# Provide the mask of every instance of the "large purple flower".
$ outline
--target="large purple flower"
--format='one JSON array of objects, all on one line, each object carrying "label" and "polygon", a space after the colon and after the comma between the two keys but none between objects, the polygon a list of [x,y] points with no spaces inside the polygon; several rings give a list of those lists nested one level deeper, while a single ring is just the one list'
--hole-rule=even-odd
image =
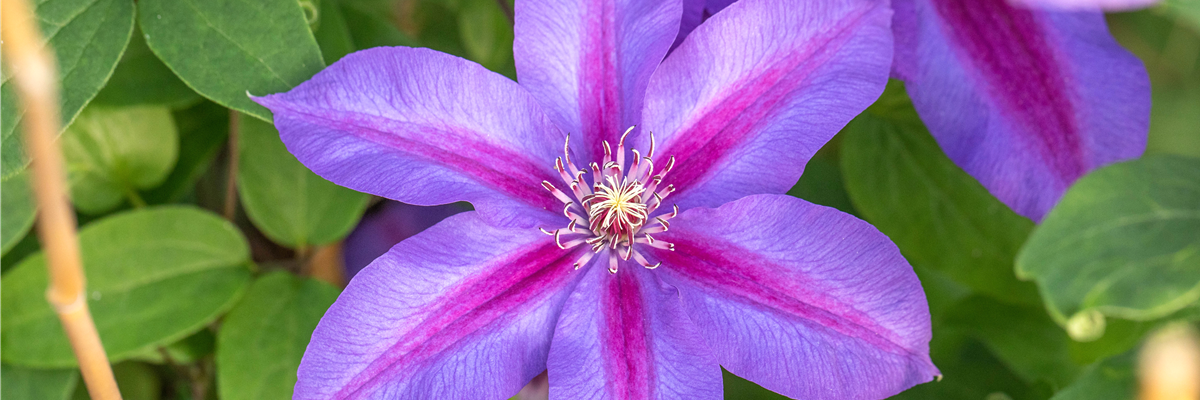
[{"label": "large purple flower", "polygon": [[[1147,4],[1153,0],[893,0],[896,44],[894,75],[904,80],[916,109],[946,154],[994,195],[1018,213],[1039,222],[1073,182],[1086,173],[1101,166],[1139,156],[1145,148],[1149,128],[1150,90],[1148,75],[1140,62],[1109,35],[1100,8],[1130,8]],[[694,14],[713,15],[734,0],[687,0],[685,6]],[[681,26],[681,38],[701,20]],[[1046,8],[1042,10],[1017,7],[1008,2]]]},{"label": "large purple flower", "polygon": [[348,187],[416,205],[471,201],[478,210],[455,215],[393,247],[356,276],[317,327],[300,367],[296,399],[503,399],[546,369],[552,398],[720,399],[722,367],[787,396],[810,399],[883,398],[937,375],[929,358],[930,320],[920,282],[894,245],[869,224],[837,211],[782,194],[798,180],[809,157],[882,92],[891,63],[890,8],[879,0],[746,0],[706,22],[663,59],[678,34],[682,10],[679,0],[522,0],[517,2],[514,50],[520,85],[462,59],[424,49],[378,48],[351,54],[292,91],[256,99],[272,110],[283,140],[297,157],[319,175]]}]

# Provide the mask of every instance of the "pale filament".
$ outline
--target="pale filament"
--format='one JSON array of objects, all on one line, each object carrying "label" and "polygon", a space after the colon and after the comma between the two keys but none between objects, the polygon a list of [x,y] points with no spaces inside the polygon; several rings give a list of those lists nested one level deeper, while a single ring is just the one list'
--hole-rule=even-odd
[{"label": "pale filament", "polygon": [[[674,245],[649,236],[669,230],[670,225],[668,221],[678,215],[678,206],[673,206],[672,212],[651,218],[650,216],[674,190],[674,185],[659,187],[665,176],[674,166],[674,157],[669,158],[662,169],[656,174],[652,158],[656,149],[652,132],[649,152],[644,156],[635,148],[627,166],[625,140],[634,127],[629,127],[621,137],[614,156],[611,145],[603,141],[604,155],[600,162],[592,162],[584,169],[577,168],[570,157],[569,134],[564,149],[564,156],[555,160],[554,166],[568,191],[561,190],[546,180],[542,185],[564,204],[563,214],[571,221],[566,227],[550,231],[540,228],[543,233],[553,236],[558,247],[568,249],[584,244],[591,246],[591,251],[580,257],[573,265],[577,269],[585,265],[597,254],[605,249],[609,251],[609,271],[616,274],[620,260],[633,260],[648,269],[657,268],[661,263],[652,264],[637,250],[638,244],[673,251]],[[591,184],[583,178],[591,173]]]}]

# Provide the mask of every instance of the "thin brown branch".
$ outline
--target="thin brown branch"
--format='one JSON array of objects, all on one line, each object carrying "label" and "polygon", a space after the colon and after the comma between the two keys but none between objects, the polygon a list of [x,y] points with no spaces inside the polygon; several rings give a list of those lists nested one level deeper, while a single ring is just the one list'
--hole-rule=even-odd
[{"label": "thin brown branch", "polygon": [[229,160],[225,192],[224,207],[223,214],[224,218],[232,222],[236,218],[237,200],[237,189],[236,184],[238,172],[240,152],[239,151],[239,112],[230,109],[229,120],[228,152]]},{"label": "thin brown branch", "polygon": [[85,282],[75,229],[76,223],[69,201],[61,152],[54,139],[61,129],[58,102],[57,74],[53,58],[34,23],[34,16],[25,0],[2,0],[0,32],[3,43],[3,52],[11,66],[18,94],[26,107],[25,130],[25,145],[30,158],[31,180],[38,207],[38,234],[46,256],[50,282],[46,297],[57,313],[80,366],[84,381],[93,400],[117,400],[121,399],[111,368],[89,311],[85,295]]}]

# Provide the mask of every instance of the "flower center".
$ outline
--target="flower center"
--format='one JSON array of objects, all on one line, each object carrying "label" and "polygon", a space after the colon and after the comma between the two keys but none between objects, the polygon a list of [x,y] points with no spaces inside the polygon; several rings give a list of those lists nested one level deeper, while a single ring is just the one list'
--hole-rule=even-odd
[{"label": "flower center", "polygon": [[[669,220],[678,214],[678,207],[673,207],[672,212],[649,218],[675,188],[671,185],[659,188],[664,177],[674,165],[674,157],[669,158],[665,167],[655,175],[652,159],[654,152],[654,138],[651,132],[651,145],[647,155],[643,156],[635,149],[631,151],[633,158],[626,166],[625,139],[635,127],[630,127],[621,137],[615,157],[608,142],[603,142],[605,153],[601,163],[592,162],[587,170],[580,170],[571,161],[569,153],[569,135],[564,149],[564,157],[555,160],[555,166],[569,192],[560,190],[547,180],[542,185],[564,204],[564,215],[571,221],[566,227],[550,231],[540,228],[545,234],[552,235],[560,248],[567,249],[583,244],[591,245],[591,250],[574,263],[577,270],[602,250],[608,250],[610,272],[617,273],[619,261],[632,259],[650,270],[662,264],[650,264],[635,247],[642,245],[673,251],[673,244],[654,239],[651,235],[666,231],[669,227]],[[589,172],[592,176],[590,185],[584,178]],[[650,219],[657,223],[647,225]]]}]

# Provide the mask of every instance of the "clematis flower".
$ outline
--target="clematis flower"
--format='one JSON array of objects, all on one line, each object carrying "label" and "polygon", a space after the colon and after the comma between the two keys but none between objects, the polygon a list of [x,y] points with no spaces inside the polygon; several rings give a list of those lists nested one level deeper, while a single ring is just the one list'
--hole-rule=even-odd
[{"label": "clematis flower", "polygon": [[[1094,10],[1073,12],[1025,9],[1001,0],[893,0],[896,45],[894,75],[902,79],[917,111],[947,156],[1017,213],[1039,222],[1075,180],[1092,170],[1111,163],[1136,158],[1144,151],[1149,130],[1150,90],[1148,75],[1140,61],[1116,42],[1108,32],[1100,8],[1131,8],[1148,2],[1143,0],[1013,0],[1024,5],[1055,9],[1069,8]],[[713,15],[729,4],[729,0],[690,0],[686,8],[703,9],[704,15]],[[684,36],[689,27],[684,25],[679,36]]]},{"label": "clematis flower", "polygon": [[931,320],[920,283],[896,247],[871,225],[841,212],[783,195],[798,179],[808,158],[883,91],[891,62],[890,8],[875,0],[746,0],[707,21],[664,58],[679,30],[682,9],[679,0],[523,0],[516,3],[514,55],[520,84],[465,60],[426,49],[376,48],[351,54],[289,92],[255,99],[271,110],[284,143],[312,171],[341,185],[408,203],[428,205],[469,200],[478,210],[457,214],[400,243],[356,275],[316,328],[299,369],[295,399],[504,399],[545,370],[551,399],[721,398],[721,367],[787,396],[810,399],[884,398],[938,375],[927,354]]}]

